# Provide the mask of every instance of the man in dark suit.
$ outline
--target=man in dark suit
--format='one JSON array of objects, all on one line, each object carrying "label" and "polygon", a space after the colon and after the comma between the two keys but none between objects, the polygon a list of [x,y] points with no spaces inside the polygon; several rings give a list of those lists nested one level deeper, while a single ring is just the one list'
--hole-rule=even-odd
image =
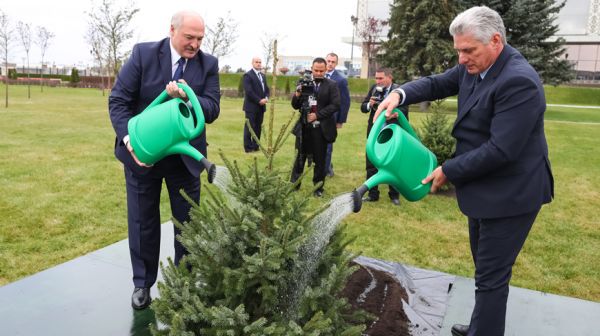
[{"label": "man in dark suit", "polygon": [[[390,68],[381,68],[376,70],[375,75],[375,79],[376,83],[371,87],[367,95],[361,105],[361,112],[365,113],[369,113],[367,132],[367,138],[373,125],[373,118],[380,102],[388,96],[390,92],[400,86],[397,84],[393,83],[393,76]],[[379,190],[377,185],[376,187],[371,188],[367,196],[363,198],[363,201],[371,202],[375,202],[379,200]],[[393,186],[389,185],[388,195],[391,201],[395,205],[400,205],[399,193]],[[378,172],[377,168],[373,165],[366,156],[366,178],[368,179]],[[399,108],[407,119],[408,121],[408,106],[400,106]],[[397,119],[394,120],[397,124]]]},{"label": "man in dark suit", "polygon": [[[151,166],[145,165],[138,160],[130,144],[127,126],[130,119],[144,110],[164,89],[172,97],[178,97],[188,101],[185,92],[176,86],[176,80],[187,83],[196,94],[202,108],[206,123],[211,123],[218,117],[220,100],[218,69],[218,59],[199,50],[205,31],[204,21],[199,14],[192,12],[178,12],[171,18],[170,37],[157,42],[141,43],[134,46],[131,56],[121,69],[109,98],[109,109],[111,121],[116,133],[115,155],[124,165],[127,196],[129,246],[133,272],[134,291],[132,297],[132,308],[143,309],[151,303],[150,288],[156,281],[158,270],[160,239],[160,216],[159,209],[162,180],[166,181],[173,218],[182,223],[189,219],[190,204],[179,194],[182,188],[195,202],[199,202],[201,164],[190,157],[179,155],[168,156]],[[206,157],[206,137],[204,132],[197,138],[189,143]],[[179,262],[186,252],[183,246],[175,239],[175,264]],[[175,236],[180,231],[175,227]]]},{"label": "man in dark suit", "polygon": [[551,202],[553,195],[553,182],[544,130],[544,114],[546,106],[544,91],[538,75],[519,52],[506,43],[504,23],[498,13],[486,7],[473,7],[458,15],[449,27],[459,59],[459,64],[442,74],[426,77],[401,86],[380,104],[377,113],[385,109],[389,111],[398,104],[405,105],[458,95],[458,114],[452,132],[457,141],[455,155],[433,171],[422,183],[433,181],[430,191],[434,192],[448,180],[455,185],[458,204],[461,210],[468,218],[471,251],[475,266],[475,304],[469,325],[453,325],[452,335],[474,335],[497,336],[504,335],[506,310],[512,267],[543,204]]},{"label": "man in dark suit", "polygon": [[[297,138],[296,142],[297,154],[292,172],[291,181],[295,183],[302,174],[306,160],[312,158],[315,165],[313,179],[314,184],[324,183],[326,174],[325,159],[328,143],[333,143],[337,136],[336,123],[334,117],[335,112],[339,110],[340,102],[339,92],[335,82],[324,77],[326,70],[326,61],[322,58],[314,58],[312,65],[313,87],[314,93],[301,92],[306,89],[299,86],[292,98],[291,104],[294,109],[300,110],[301,114],[299,119],[294,128],[294,133]],[[321,197],[324,191],[323,184],[314,191],[315,197]]]},{"label": "man in dark suit", "polygon": [[[244,99],[243,108],[245,115],[258,139],[260,140],[262,123],[264,114],[269,95],[269,88],[267,85],[265,75],[261,73],[262,67],[262,60],[255,56],[252,60],[252,69],[245,73],[243,77],[243,83],[245,95]],[[246,153],[258,151],[259,147],[258,143],[254,141],[248,128],[245,122],[244,127],[244,149]]]},{"label": "man in dark suit", "polygon": [[[350,105],[350,98],[347,79],[343,74],[336,70],[336,66],[338,65],[338,55],[332,52],[326,56],[327,70],[325,77],[332,80],[337,83],[338,88],[340,95],[340,109],[335,113],[336,127],[341,128],[346,121]],[[331,177],[334,175],[332,160],[333,143],[329,143],[327,147],[326,162],[325,164],[327,175]]]}]

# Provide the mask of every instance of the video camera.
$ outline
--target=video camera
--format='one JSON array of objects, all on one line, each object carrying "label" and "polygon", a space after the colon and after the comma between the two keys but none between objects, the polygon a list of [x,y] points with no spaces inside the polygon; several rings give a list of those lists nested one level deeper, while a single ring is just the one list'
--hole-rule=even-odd
[{"label": "video camera", "polygon": [[304,72],[302,76],[299,80],[297,84],[300,88],[300,92],[302,96],[307,97],[314,94],[315,90],[315,85],[311,70],[304,70]]}]

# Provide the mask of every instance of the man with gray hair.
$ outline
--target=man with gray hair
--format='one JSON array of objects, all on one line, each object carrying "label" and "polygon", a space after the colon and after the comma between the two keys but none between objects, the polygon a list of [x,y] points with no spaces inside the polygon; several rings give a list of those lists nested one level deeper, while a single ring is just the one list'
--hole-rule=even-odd
[{"label": "man with gray hair", "polygon": [[391,111],[397,106],[435,100],[458,95],[458,114],[451,133],[457,140],[455,155],[435,169],[422,183],[432,182],[431,192],[435,191],[448,181],[455,185],[459,208],[468,218],[470,245],[475,267],[475,304],[469,325],[454,325],[451,333],[456,336],[499,336],[504,335],[507,301],[512,268],[542,205],[551,202],[554,195],[553,182],[544,130],[544,114],[546,106],[544,91],[538,74],[518,51],[506,43],[505,27],[499,14],[486,6],[471,8],[459,14],[450,25],[459,64],[441,74],[426,77],[408,83],[395,90],[380,105],[375,116],[385,110],[387,119],[395,116]]},{"label": "man with gray hair", "polygon": [[[197,160],[184,155],[170,155],[150,166],[139,161],[129,141],[128,123],[131,118],[140,113],[162,92],[166,91],[170,97],[189,100],[186,94],[176,83],[187,83],[196,94],[206,123],[211,123],[218,118],[220,107],[220,94],[217,59],[199,50],[205,31],[204,19],[196,12],[182,11],[172,16],[169,37],[159,41],[136,44],[129,59],[122,67],[109,97],[109,115],[116,134],[115,145],[115,156],[123,163],[127,196],[128,234],[134,286],[131,302],[133,309],[145,309],[151,302],[150,289],[157,279],[160,247],[160,195],[164,179],[169,195],[172,217],[182,224],[189,219],[190,203],[179,194],[182,189],[194,202],[199,202],[200,192],[199,176],[203,167]],[[206,135],[204,130],[199,136],[189,143],[206,157]],[[179,264],[180,260],[187,252],[180,242],[174,239],[175,264]],[[175,237],[181,231],[174,226]]]}]

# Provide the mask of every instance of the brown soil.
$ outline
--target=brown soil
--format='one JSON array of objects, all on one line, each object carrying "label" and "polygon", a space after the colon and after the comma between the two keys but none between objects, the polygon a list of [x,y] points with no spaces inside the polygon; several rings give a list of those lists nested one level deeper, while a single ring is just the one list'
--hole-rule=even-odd
[{"label": "brown soil", "polygon": [[368,325],[366,330],[362,335],[379,336],[397,336],[410,335],[409,328],[409,320],[404,312],[402,300],[408,301],[408,297],[404,288],[388,273],[361,266],[358,270],[351,275],[341,295],[346,297],[354,309],[363,309],[377,318]]}]

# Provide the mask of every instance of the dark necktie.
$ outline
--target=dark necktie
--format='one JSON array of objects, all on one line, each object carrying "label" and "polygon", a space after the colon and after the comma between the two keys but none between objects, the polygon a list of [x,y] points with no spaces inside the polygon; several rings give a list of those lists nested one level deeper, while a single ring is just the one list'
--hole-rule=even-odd
[{"label": "dark necktie", "polygon": [[256,73],[259,79],[261,86],[261,87],[263,90],[264,92],[264,84],[261,74],[258,72]]},{"label": "dark necktie", "polygon": [[183,77],[183,72],[185,63],[185,59],[182,57],[177,61],[178,65],[174,73],[172,80],[177,81]]},{"label": "dark necktie", "polygon": [[327,73],[326,76],[326,78],[330,79],[331,78],[331,74]]},{"label": "dark necktie", "polygon": [[472,89],[470,95],[474,92],[481,81],[481,76],[478,74],[477,74],[473,84]]}]

